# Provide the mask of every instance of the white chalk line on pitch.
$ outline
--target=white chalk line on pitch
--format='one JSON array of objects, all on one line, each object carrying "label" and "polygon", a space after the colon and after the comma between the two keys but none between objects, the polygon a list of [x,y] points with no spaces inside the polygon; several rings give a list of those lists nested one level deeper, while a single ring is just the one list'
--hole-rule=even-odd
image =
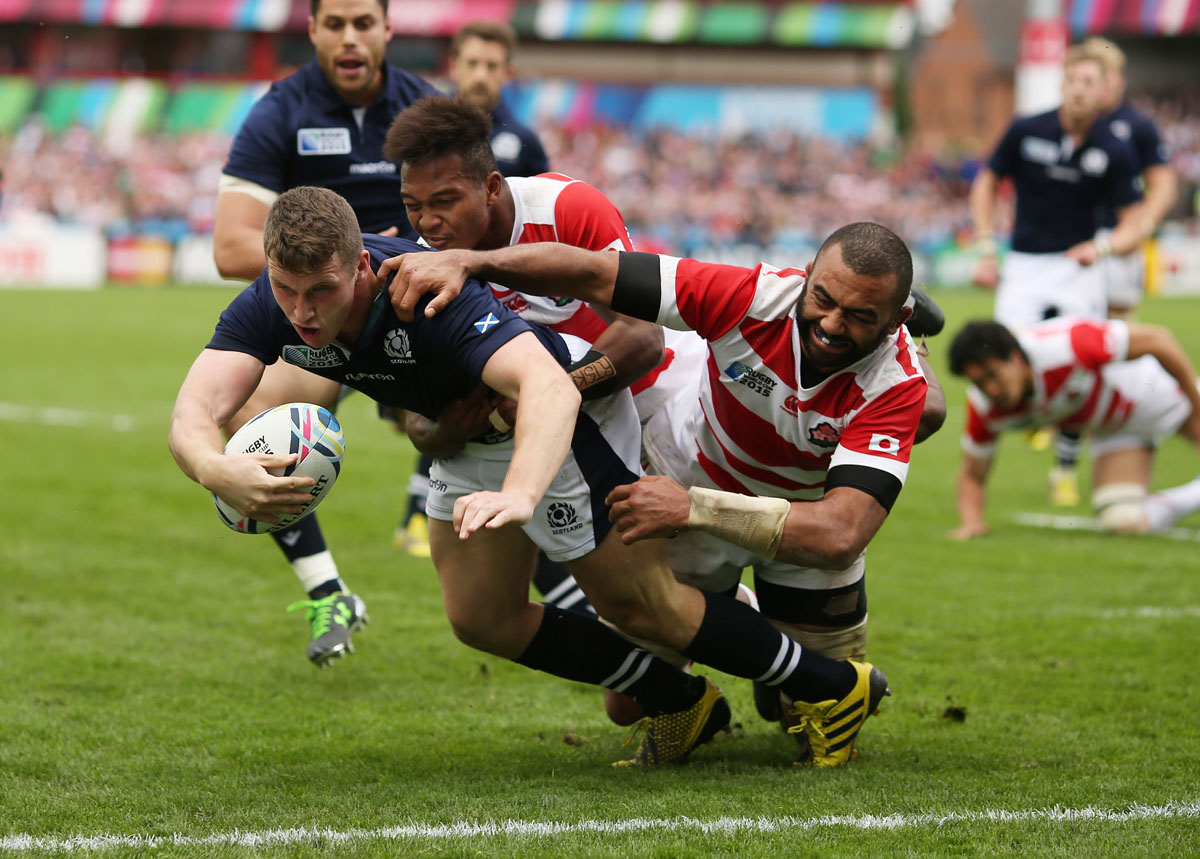
[{"label": "white chalk line on pitch", "polygon": [[[1064,514],[1053,514],[1025,512],[1014,514],[1013,521],[1021,525],[1062,530],[1100,532],[1101,530],[1098,520],[1092,517]],[[1188,541],[1200,541],[1200,530],[1175,527],[1149,536]]]},{"label": "white chalk line on pitch", "polygon": [[969,812],[827,816],[805,819],[789,817],[721,818],[705,820],[683,817],[663,819],[638,818],[622,821],[585,820],[574,823],[563,823],[511,820],[496,822],[410,825],[371,829],[334,830],[310,827],[249,832],[236,831],[199,836],[100,835],[64,837],[0,836],[0,852],[67,852],[115,848],[208,847],[212,846],[269,847],[303,844],[342,844],[359,841],[446,840],[494,836],[541,837],[578,833],[622,834],[645,831],[693,831],[728,835],[740,832],[782,832],[832,828],[867,830],[893,830],[921,827],[939,827],[960,823],[996,822],[1000,823],[1096,821],[1100,823],[1200,817],[1200,802],[1170,802],[1159,805],[1136,804],[1120,811],[1093,807],[1019,810],[985,810]]},{"label": "white chalk line on pitch", "polygon": [[0,402],[0,421],[31,423],[47,426],[75,428],[95,428],[123,432],[132,431],[136,425],[135,418],[127,415],[110,415],[56,407],[42,407]]}]

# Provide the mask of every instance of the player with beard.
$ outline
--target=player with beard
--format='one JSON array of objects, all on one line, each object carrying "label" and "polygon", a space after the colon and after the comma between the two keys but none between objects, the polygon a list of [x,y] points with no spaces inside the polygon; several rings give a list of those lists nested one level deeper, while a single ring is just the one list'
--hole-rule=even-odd
[{"label": "player with beard", "polygon": [[[905,324],[912,273],[912,259],[902,240],[880,224],[856,223],[834,231],[805,270],[737,267],[642,253],[596,253],[550,244],[523,245],[484,252],[452,251],[385,262],[398,273],[390,290],[399,318],[410,317],[420,295],[438,291],[423,313],[439,313],[469,277],[496,281],[523,292],[565,294],[673,328],[694,330],[708,341],[708,363],[694,396],[684,394],[647,424],[642,438],[654,475],[615,489],[608,497],[611,518],[627,544],[663,537],[672,570],[680,580],[717,594],[735,588],[746,565],[753,568],[761,612],[804,651],[859,660],[865,650],[867,611],[863,553],[894,505],[904,482],[928,387]],[[801,741],[799,763],[841,763],[851,758],[853,741],[839,728],[873,712],[887,687],[873,687],[856,716],[839,709],[840,701],[801,702],[773,692],[786,726]],[[770,671],[758,680],[775,687]]]},{"label": "player with beard", "polygon": [[[393,117],[423,95],[436,92],[425,80],[387,63],[384,55],[391,36],[387,0],[312,0],[308,28],[316,57],[290,76],[279,81],[254,105],[238,132],[221,175],[214,227],[214,259],[225,277],[253,280],[264,270],[263,229],[271,205],[285,190],[304,185],[325,187],[337,192],[351,204],[362,231],[414,238],[399,201],[399,178],[395,167],[382,156],[383,138]],[[352,651],[351,631],[367,619],[363,600],[348,591],[314,514],[272,535],[309,597],[292,607],[306,609],[311,624],[307,656],[319,668]],[[334,409],[340,392],[339,383],[280,361],[267,367],[253,395],[222,427],[229,436],[248,420],[269,407],[292,401],[312,402]]]}]

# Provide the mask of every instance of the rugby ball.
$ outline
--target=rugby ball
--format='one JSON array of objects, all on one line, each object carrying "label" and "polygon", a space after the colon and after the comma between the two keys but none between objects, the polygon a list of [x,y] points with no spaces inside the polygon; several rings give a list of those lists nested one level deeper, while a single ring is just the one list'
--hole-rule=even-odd
[{"label": "rugby ball", "polygon": [[213,493],[213,501],[220,519],[229,528],[240,533],[259,534],[285,529],[314,510],[329,492],[338,477],[345,448],[343,433],[337,418],[327,409],[309,403],[290,403],[268,409],[248,421],[229,440],[224,451],[226,455],[253,453],[283,454],[296,453],[299,459],[291,466],[271,469],[272,473],[281,476],[310,476],[317,482],[310,488],[311,499],[299,514],[282,516],[279,524],[267,523],[242,515]]}]

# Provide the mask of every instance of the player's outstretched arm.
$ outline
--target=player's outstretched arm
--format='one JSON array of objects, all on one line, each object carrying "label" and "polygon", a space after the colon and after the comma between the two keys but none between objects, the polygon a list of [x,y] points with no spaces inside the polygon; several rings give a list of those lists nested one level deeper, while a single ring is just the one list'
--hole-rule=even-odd
[{"label": "player's outstretched arm", "polygon": [[532,332],[524,332],[495,351],[484,367],[482,379],[489,387],[518,403],[514,431],[514,451],[500,492],[481,492],[461,497],[455,504],[453,523],[462,540],[481,527],[496,528],[509,523],[523,524],[529,521],[536,506],[560,469],[569,450],[581,397],[571,380]]},{"label": "player's outstretched arm", "polygon": [[379,271],[380,278],[385,280],[394,272],[388,288],[393,307],[402,320],[411,320],[416,304],[426,293],[436,294],[425,309],[425,315],[432,317],[458,295],[464,282],[469,278],[500,283],[511,289],[535,295],[567,295],[602,306],[610,306],[613,287],[616,279],[619,255],[605,251],[589,251],[558,243],[534,243],[484,251],[448,250],[435,253],[411,253],[383,261]]},{"label": "player's outstretched arm", "polygon": [[856,560],[887,517],[887,511],[871,494],[849,487],[836,487],[819,501],[789,501],[781,498],[757,497],[696,487],[688,489],[664,476],[647,476],[632,484],[616,487],[605,500],[610,506],[610,518],[626,544],[644,539],[673,537],[687,529],[700,530],[760,555],[796,565],[838,569],[846,568]]},{"label": "player's outstretched arm", "polygon": [[244,515],[250,515],[268,522],[277,522],[276,513],[300,513],[311,497],[304,489],[315,482],[311,477],[276,477],[266,469],[289,465],[296,459],[295,454],[278,455],[256,454],[224,456],[224,437],[220,429],[251,395],[263,373],[264,365],[257,359],[245,353],[206,349],[195,360],[179,392],[172,416],[168,444],[179,467],[186,475],[216,494]]},{"label": "player's outstretched arm", "polygon": [[948,534],[952,540],[966,540],[991,533],[984,517],[986,506],[986,484],[992,460],[964,454],[958,475],[956,501],[960,524],[958,528]]}]

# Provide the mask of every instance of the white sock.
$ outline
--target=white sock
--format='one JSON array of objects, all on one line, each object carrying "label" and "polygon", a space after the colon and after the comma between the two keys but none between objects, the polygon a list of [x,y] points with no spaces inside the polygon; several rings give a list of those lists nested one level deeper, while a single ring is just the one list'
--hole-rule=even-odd
[{"label": "white sock", "polygon": [[1200,510],[1200,477],[1187,483],[1154,493],[1146,498],[1144,503],[1151,531],[1161,531],[1170,527],[1182,518]]},{"label": "white sock", "polygon": [[294,559],[291,564],[306,593],[322,584],[333,579],[339,579],[338,569],[330,551],[326,550],[315,554]]}]

